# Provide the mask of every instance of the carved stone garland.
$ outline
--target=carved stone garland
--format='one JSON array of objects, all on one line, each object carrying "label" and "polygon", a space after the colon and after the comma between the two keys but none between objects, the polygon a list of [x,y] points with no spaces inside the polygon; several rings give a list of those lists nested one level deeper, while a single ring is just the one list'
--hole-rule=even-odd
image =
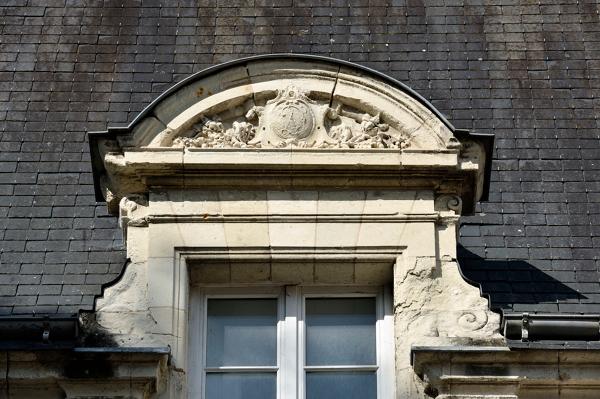
[{"label": "carved stone garland", "polygon": [[216,116],[211,119],[204,117],[201,123],[193,126],[192,132],[186,132],[183,136],[173,140],[173,147],[218,148],[281,148],[293,146],[303,148],[352,148],[359,149],[366,148],[401,149],[408,146],[408,139],[382,122],[380,114],[358,113],[343,109],[342,104],[333,109],[326,103],[322,104],[307,97],[306,93],[290,84],[285,90],[278,90],[275,98],[270,100],[263,106],[254,106],[245,113],[245,121],[236,120],[231,123],[231,127],[226,129],[223,123]]}]

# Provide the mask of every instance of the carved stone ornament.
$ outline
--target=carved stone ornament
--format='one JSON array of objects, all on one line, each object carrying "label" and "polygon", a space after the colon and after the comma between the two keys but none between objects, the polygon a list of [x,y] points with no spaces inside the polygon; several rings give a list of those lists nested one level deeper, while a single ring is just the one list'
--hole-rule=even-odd
[{"label": "carved stone ornament", "polygon": [[488,313],[486,310],[476,309],[475,310],[463,311],[460,315],[457,320],[457,325],[462,329],[466,331],[475,331],[480,330],[485,327],[488,323]]},{"label": "carved stone ornament", "polygon": [[305,139],[312,134],[315,127],[315,116],[311,106],[315,104],[309,99],[294,86],[290,86],[285,90],[279,92],[277,98],[268,102],[264,110],[264,127],[263,131],[269,130],[279,137],[284,140],[300,140]]},{"label": "carved stone ornament", "polygon": [[[400,83],[359,66],[337,60],[291,55],[272,55],[265,58],[243,59],[205,70],[186,79],[166,91],[127,125],[89,134],[96,197],[108,201],[111,214],[119,213],[119,201],[125,196],[148,193],[152,187],[186,186],[190,188],[219,187],[231,185],[253,189],[275,185],[280,188],[309,188],[330,185],[337,188],[368,187],[431,190],[435,188],[437,194],[455,194],[464,202],[435,201],[440,222],[452,222],[463,213],[473,212],[474,204],[486,194],[486,160],[491,154],[493,137],[456,130],[433,106]],[[269,178],[255,178],[262,174]]]},{"label": "carved stone ornament", "polygon": [[283,148],[293,146],[303,148],[331,148],[364,149],[368,148],[393,149],[401,149],[409,146],[408,137],[382,121],[382,115],[378,113],[374,115],[354,110],[340,103],[333,108],[327,101],[309,99],[310,94],[291,84],[284,89],[278,90],[275,98],[268,100],[264,106],[250,106],[243,118],[230,118],[217,115],[205,116],[189,130],[173,140],[173,147],[218,148]]},{"label": "carved stone ornament", "polygon": [[436,211],[444,213],[450,212],[457,215],[460,215],[462,211],[462,200],[459,195],[455,194],[445,194],[437,197],[434,204]]},{"label": "carved stone ornament", "polygon": [[126,229],[127,226],[147,226],[146,213],[146,209],[148,205],[148,199],[143,195],[129,195],[131,196],[121,198],[119,206],[119,212],[120,216],[119,221],[121,227]]}]

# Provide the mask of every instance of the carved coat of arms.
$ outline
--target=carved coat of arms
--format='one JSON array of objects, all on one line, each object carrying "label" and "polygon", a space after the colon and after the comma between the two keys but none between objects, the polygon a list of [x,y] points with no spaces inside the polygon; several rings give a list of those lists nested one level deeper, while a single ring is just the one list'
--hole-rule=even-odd
[{"label": "carved coat of arms", "polygon": [[327,142],[334,142],[326,133],[324,121],[329,112],[329,105],[319,104],[305,96],[297,87],[289,85],[286,89],[278,91],[276,98],[268,101],[264,107],[253,107],[246,116],[249,120],[258,119],[258,126],[256,136],[249,144],[260,144],[264,146],[282,147],[291,144],[306,147],[319,146]]},{"label": "carved coat of arms", "polygon": [[229,128],[216,117],[204,118],[204,123],[194,126],[194,131],[174,140],[172,145],[180,147],[217,148],[281,148],[291,146],[306,148],[378,148],[401,149],[408,145],[408,140],[398,131],[392,131],[388,125],[382,122],[380,114],[373,115],[345,109],[341,103],[333,109],[328,102],[311,100],[304,91],[293,85],[288,85],[285,89],[277,90],[277,95],[263,106],[252,106],[245,114],[246,121],[235,120],[230,122]]}]

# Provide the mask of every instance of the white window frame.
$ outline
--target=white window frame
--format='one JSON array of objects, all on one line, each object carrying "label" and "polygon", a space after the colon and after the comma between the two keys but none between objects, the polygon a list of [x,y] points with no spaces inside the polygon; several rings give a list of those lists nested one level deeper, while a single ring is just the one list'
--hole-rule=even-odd
[{"label": "white window frame", "polygon": [[[271,372],[276,372],[277,378],[277,398],[281,397],[279,391],[281,375],[280,371],[282,350],[281,345],[283,308],[283,291],[281,287],[229,287],[225,288],[215,287],[201,287],[196,289],[192,287],[190,298],[190,326],[199,326],[195,333],[192,327],[189,332],[190,344],[190,370],[193,376],[188,382],[190,389],[189,398],[204,398],[206,381],[205,375],[207,369],[214,372],[222,372],[251,371],[258,372],[262,371]],[[207,305],[209,299],[261,299],[264,298],[277,298],[278,319],[277,328],[277,364],[273,367],[206,367]]]},{"label": "white window frame", "polygon": [[[203,287],[192,287],[190,301],[190,326],[199,326],[199,329],[190,328],[189,336],[190,342],[190,371],[189,376],[190,398],[205,398],[206,346],[207,299],[278,298],[277,349],[277,367],[230,367],[210,368],[210,371],[230,372],[239,371],[277,371],[277,399],[305,399],[305,373],[307,369],[305,365],[305,298],[366,297],[376,297],[376,352],[377,364],[365,367],[350,367],[346,370],[369,370],[376,371],[377,383],[377,399],[393,399],[395,394],[394,371],[394,338],[391,288],[387,286],[293,286]],[[310,366],[309,370],[344,369],[336,366],[330,367]]]}]

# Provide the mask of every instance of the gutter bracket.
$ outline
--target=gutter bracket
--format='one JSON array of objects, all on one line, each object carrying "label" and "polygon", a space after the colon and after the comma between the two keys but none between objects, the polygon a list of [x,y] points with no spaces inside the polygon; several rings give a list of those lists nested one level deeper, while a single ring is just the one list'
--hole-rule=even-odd
[{"label": "gutter bracket", "polygon": [[44,344],[48,344],[50,339],[50,324],[48,319],[44,320],[43,325],[42,340]]},{"label": "gutter bracket", "polygon": [[529,329],[530,325],[529,314],[527,313],[523,313],[522,317],[521,334],[521,339],[524,343],[525,342],[529,340]]}]

